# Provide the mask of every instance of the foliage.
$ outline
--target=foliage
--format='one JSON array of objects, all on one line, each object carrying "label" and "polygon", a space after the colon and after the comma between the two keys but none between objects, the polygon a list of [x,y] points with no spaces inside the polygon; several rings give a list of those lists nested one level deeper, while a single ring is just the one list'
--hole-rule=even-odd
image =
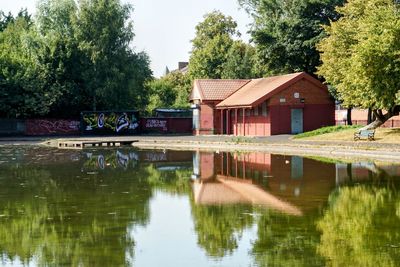
[{"label": "foliage", "polygon": [[239,3],[253,16],[254,20],[253,26],[251,32],[252,38],[256,45],[260,66],[264,66],[264,74],[276,74],[292,72],[305,71],[312,74],[316,71],[316,67],[320,64],[319,54],[316,49],[316,45],[322,38],[325,34],[321,26],[329,23],[338,19],[338,14],[334,11],[335,6],[343,4],[344,0],[290,0],[286,1],[266,0],[239,0]]},{"label": "foliage", "polygon": [[362,126],[356,125],[350,125],[352,126],[344,125],[339,125],[335,126],[330,126],[324,127],[311,131],[298,134],[293,137],[293,138],[298,139],[303,138],[320,135],[329,133],[338,132],[345,130],[354,129],[360,128]]},{"label": "foliage", "polygon": [[0,116],[21,117],[48,115],[66,117],[76,117],[82,110],[101,109],[145,109],[148,95],[143,84],[152,77],[148,55],[143,52],[135,53],[132,48],[133,30],[130,19],[131,6],[121,4],[119,0],[81,0],[78,7],[75,0],[39,0],[36,17],[33,22],[26,11],[21,11],[16,19],[0,13],[0,28],[5,30],[0,35],[0,62],[1,66],[0,85],[1,105]]},{"label": "foliage", "polygon": [[246,79],[259,77],[262,74],[258,72],[256,68],[255,53],[256,52],[254,47],[248,44],[243,43],[242,41],[236,40],[232,44],[226,55],[226,60],[223,66],[221,77],[223,79]]},{"label": "foliage", "polygon": [[[398,4],[391,0],[351,0],[344,6],[337,9],[343,18],[325,27],[328,36],[320,42],[318,49],[322,52],[321,57],[323,63],[320,67],[318,73],[324,77],[328,83],[335,87],[345,106],[352,106],[372,109],[375,115],[382,123],[400,111],[400,92],[398,86],[400,79],[400,62],[398,58],[398,52],[400,48],[400,16]],[[387,114],[383,116],[382,109],[388,110]]]},{"label": "foliage", "polygon": [[134,36],[132,28],[132,24],[129,20],[131,8],[129,5],[121,5],[119,0],[105,1],[107,0],[84,0],[79,2],[79,12],[77,18],[75,35],[79,44],[79,48],[84,55],[83,61],[82,78],[86,92],[91,98],[91,102],[93,110],[97,110],[98,106],[104,109],[134,109],[139,106],[143,107],[145,103],[140,95],[143,83],[151,76],[151,72],[149,68],[149,60],[143,53],[136,54],[131,50],[130,45]]},{"label": "foliage", "polygon": [[214,11],[205,15],[203,21],[196,26],[196,35],[192,42],[193,46],[190,59],[189,70],[189,74],[192,79],[209,78],[209,79],[232,78],[250,78],[251,62],[250,58],[252,53],[251,48],[240,41],[234,41],[233,37],[241,35],[237,30],[237,24],[230,16],[226,16],[218,11]]},{"label": "foliage", "polygon": [[42,60],[42,56],[46,54],[45,44],[43,39],[39,35],[32,25],[30,21],[23,17],[19,17],[15,21],[10,23],[4,31],[0,33],[0,117],[26,117],[34,115],[43,115],[48,113],[52,104],[56,101],[60,94],[57,87],[51,81],[48,67]]},{"label": "foliage", "polygon": [[149,103],[146,108],[146,110],[150,115],[154,109],[159,108],[187,108],[189,105],[189,97],[191,89],[192,82],[189,76],[180,72],[176,71],[177,72],[171,72],[160,78],[150,81],[146,84],[147,90],[149,94]]}]

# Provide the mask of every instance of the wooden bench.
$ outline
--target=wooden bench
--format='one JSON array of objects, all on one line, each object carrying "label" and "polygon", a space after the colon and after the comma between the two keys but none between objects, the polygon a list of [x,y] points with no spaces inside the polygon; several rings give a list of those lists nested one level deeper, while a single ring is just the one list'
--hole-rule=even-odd
[{"label": "wooden bench", "polygon": [[376,140],[374,138],[375,130],[360,130],[354,133],[354,140],[356,141],[361,139],[364,138],[368,139],[370,141]]}]

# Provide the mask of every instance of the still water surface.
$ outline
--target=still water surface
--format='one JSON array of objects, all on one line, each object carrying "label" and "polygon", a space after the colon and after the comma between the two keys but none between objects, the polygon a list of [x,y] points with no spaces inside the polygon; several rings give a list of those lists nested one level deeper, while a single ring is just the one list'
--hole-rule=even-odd
[{"label": "still water surface", "polygon": [[400,166],[366,162],[349,164],[305,158],[255,153],[216,153],[137,150],[132,149],[106,150],[60,150],[26,147],[0,147],[0,266],[247,266],[397,266],[400,260]]}]

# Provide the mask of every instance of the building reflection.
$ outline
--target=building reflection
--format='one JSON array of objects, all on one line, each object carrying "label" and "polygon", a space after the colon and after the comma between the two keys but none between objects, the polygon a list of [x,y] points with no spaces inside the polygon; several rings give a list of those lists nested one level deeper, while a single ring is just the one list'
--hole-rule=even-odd
[{"label": "building reflection", "polygon": [[352,182],[368,181],[381,175],[386,176],[399,176],[400,168],[394,165],[378,166],[376,164],[367,162],[350,164],[325,162],[312,159],[294,156],[273,155],[264,153],[234,153],[224,152],[220,153],[202,152],[195,152],[193,158],[193,191],[196,204],[205,205],[214,205],[246,203],[260,205],[285,213],[295,215],[301,215],[305,212],[322,208],[327,202],[329,196],[336,187]]}]

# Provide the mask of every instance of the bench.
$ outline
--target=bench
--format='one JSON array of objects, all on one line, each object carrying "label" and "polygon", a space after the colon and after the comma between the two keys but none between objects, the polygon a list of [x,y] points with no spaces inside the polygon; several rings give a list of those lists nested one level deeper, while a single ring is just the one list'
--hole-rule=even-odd
[{"label": "bench", "polygon": [[354,140],[356,141],[361,139],[364,138],[368,139],[370,141],[375,140],[374,138],[375,130],[360,130],[354,133]]}]

